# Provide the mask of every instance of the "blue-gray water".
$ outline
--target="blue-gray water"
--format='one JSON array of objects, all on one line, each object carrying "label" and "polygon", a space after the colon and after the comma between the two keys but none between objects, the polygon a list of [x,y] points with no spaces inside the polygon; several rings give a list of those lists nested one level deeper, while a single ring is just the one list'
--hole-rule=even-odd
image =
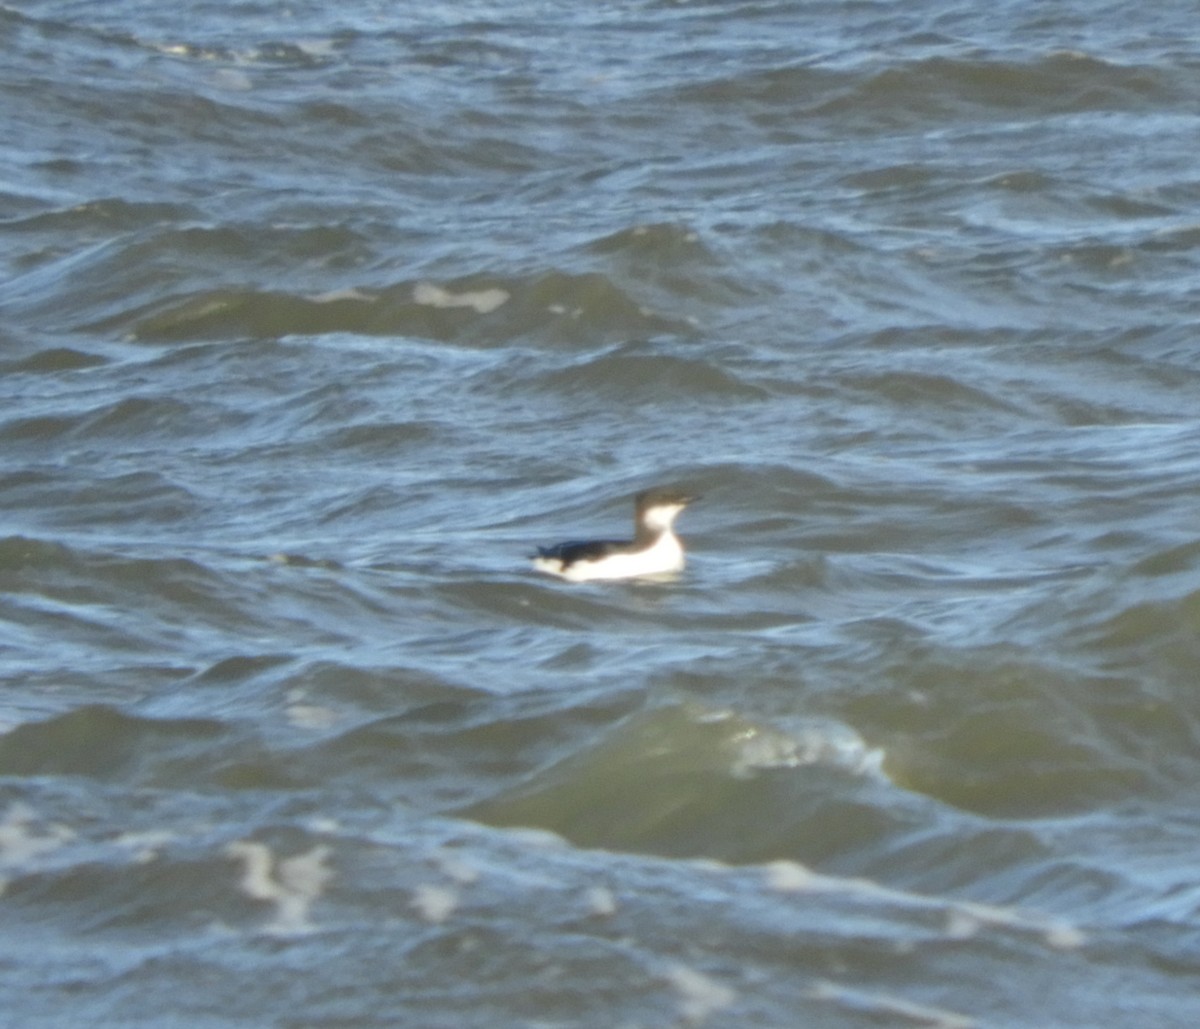
[{"label": "blue-gray water", "polygon": [[[0,1019],[12,1026],[549,1027],[1194,1026],[1200,1018],[1200,48],[1194,3],[874,2],[251,2],[11,0],[0,8]],[[634,491],[660,483],[704,494],[680,521],[691,561],[677,582],[571,586],[532,573],[525,558],[535,544],[626,530]]]}]

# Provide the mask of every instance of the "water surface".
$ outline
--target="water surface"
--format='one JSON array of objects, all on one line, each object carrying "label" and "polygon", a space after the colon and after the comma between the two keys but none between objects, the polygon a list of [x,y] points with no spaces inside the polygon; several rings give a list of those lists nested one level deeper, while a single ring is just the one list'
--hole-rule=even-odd
[{"label": "water surface", "polygon": [[[29,0],[0,6],[0,168],[0,847],[3,1019],[12,1025],[229,1026],[1190,1026],[1198,1020],[1200,692],[1199,178],[1200,84],[1192,6],[1171,1],[1131,16],[1120,4],[691,2],[223,5]],[[625,531],[633,492],[660,483],[704,494],[680,519],[691,560],[677,581],[573,586],[535,575],[524,560],[535,544]]]}]

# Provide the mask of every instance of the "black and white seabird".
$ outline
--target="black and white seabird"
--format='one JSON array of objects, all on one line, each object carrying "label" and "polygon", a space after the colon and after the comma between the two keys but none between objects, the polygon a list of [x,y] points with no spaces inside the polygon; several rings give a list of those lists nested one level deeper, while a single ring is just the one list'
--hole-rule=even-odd
[{"label": "black and white seabird", "polygon": [[663,575],[681,570],[684,565],[684,549],[672,527],[675,518],[695,498],[673,490],[652,489],[637,494],[635,501],[635,537],[629,541],[572,541],[539,549],[533,560],[535,569],[575,582]]}]

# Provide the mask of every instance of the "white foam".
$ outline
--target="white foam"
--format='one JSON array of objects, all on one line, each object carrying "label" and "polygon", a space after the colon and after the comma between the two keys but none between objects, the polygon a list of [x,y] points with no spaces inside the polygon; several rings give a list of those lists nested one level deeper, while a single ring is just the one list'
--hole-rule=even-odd
[{"label": "white foam", "polygon": [[1046,944],[1060,950],[1078,949],[1087,943],[1087,936],[1081,929],[1061,919],[1046,918],[1014,909],[979,903],[964,902],[957,905],[957,910],[965,915],[976,919],[981,923],[1011,928],[1041,935]]},{"label": "white foam", "polygon": [[477,881],[480,875],[478,868],[463,858],[459,853],[444,851],[438,854],[437,864],[440,871],[452,880],[460,884],[468,885]]},{"label": "white foam", "polygon": [[736,749],[731,774],[740,778],[748,777],[758,769],[791,768],[818,765],[838,768],[856,775],[869,776],[881,775],[884,753],[880,748],[870,748],[859,735],[847,726],[831,723],[816,723],[789,730],[747,724],[732,740]]},{"label": "white foam", "polygon": [[736,991],[697,970],[682,964],[676,964],[667,969],[665,977],[679,994],[680,1013],[688,1024],[699,1024],[710,1016],[731,1006],[737,999]]},{"label": "white foam", "polygon": [[53,824],[35,827],[35,812],[25,804],[17,802],[10,805],[0,825],[0,864],[9,867],[22,865],[62,847],[76,835],[68,826]]},{"label": "white foam", "polygon": [[844,987],[831,982],[823,982],[812,988],[808,994],[815,1000],[835,1003],[848,1010],[886,1018],[889,1025],[897,1025],[901,1020],[935,1029],[971,1029],[978,1024],[972,1017],[944,1009],[918,1004],[896,996]]},{"label": "white foam", "polygon": [[957,908],[953,908],[946,913],[945,928],[945,933],[948,938],[955,940],[964,940],[971,939],[981,931],[982,923],[968,911]]},{"label": "white foam", "polygon": [[303,53],[312,57],[326,57],[334,53],[336,45],[332,38],[314,38],[305,40],[297,40],[294,45]]},{"label": "white foam", "polygon": [[764,873],[768,887],[779,892],[804,892],[813,888],[816,877],[810,869],[798,862],[787,860],[776,860],[764,866]]},{"label": "white foam", "polygon": [[334,873],[325,863],[331,848],[320,845],[305,853],[277,861],[268,845],[249,841],[237,841],[224,848],[227,854],[245,862],[240,889],[251,898],[276,904],[275,917],[268,930],[281,935],[293,935],[313,930],[309,915],[313,902],[321,896]]},{"label": "white foam", "polygon": [[331,708],[308,704],[291,704],[286,709],[286,713],[289,723],[297,728],[312,730],[323,730],[328,729],[337,724],[340,719],[338,712]]},{"label": "white foam", "polygon": [[617,904],[615,896],[611,890],[603,886],[592,886],[585,891],[584,899],[591,914],[598,917],[608,917],[614,915],[617,909]]},{"label": "white foam", "polygon": [[425,922],[432,924],[443,924],[453,913],[459,903],[459,892],[451,887],[428,884],[417,885],[413,893],[411,904]]},{"label": "white foam", "polygon": [[482,314],[487,314],[497,309],[509,300],[509,292],[495,287],[483,290],[454,293],[434,284],[422,282],[413,287],[413,299],[415,303],[438,308],[471,308]]},{"label": "white foam", "polygon": [[351,287],[311,295],[307,298],[312,302],[324,304],[347,300],[358,301],[366,301],[372,299],[370,295],[357,288]]},{"label": "white foam", "polygon": [[768,888],[785,893],[838,893],[919,908],[944,907],[944,933],[949,940],[969,940],[987,927],[999,927],[1040,936],[1046,945],[1061,950],[1076,949],[1086,944],[1087,938],[1083,931],[1068,922],[1014,909],[964,901],[948,901],[889,887],[865,878],[841,878],[818,873],[794,861],[778,860],[762,866],[764,878]]},{"label": "white foam", "polygon": [[115,838],[114,843],[131,851],[133,862],[140,864],[147,864],[157,859],[162,848],[176,838],[176,834],[167,830],[146,830],[137,832],[125,832]]}]

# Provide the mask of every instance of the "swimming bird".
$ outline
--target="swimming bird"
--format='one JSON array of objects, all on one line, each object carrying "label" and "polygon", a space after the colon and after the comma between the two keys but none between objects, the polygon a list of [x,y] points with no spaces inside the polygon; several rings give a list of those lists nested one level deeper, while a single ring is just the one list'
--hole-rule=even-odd
[{"label": "swimming bird", "polygon": [[635,537],[628,541],[571,541],[539,549],[532,562],[535,569],[575,582],[653,576],[679,571],[684,567],[684,549],[673,529],[673,521],[694,498],[674,490],[656,488],[641,492],[635,498]]}]

